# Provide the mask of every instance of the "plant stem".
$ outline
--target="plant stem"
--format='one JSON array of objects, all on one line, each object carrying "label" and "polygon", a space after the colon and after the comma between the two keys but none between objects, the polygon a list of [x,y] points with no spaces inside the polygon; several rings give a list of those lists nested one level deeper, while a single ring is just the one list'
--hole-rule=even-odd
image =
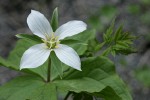
[{"label": "plant stem", "polygon": [[47,78],[47,82],[50,82],[51,81],[50,77],[51,79],[51,60],[49,56],[48,61],[48,65]]}]

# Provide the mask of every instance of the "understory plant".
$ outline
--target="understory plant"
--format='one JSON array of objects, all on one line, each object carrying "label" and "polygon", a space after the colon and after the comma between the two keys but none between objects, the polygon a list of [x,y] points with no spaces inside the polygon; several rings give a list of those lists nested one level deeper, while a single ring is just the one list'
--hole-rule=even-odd
[{"label": "understory plant", "polygon": [[5,84],[0,87],[0,100],[71,100],[97,100],[100,98],[106,100],[132,100],[132,98],[128,88],[116,72],[114,62],[109,59],[109,56],[115,56],[119,54],[129,54],[137,51],[131,46],[136,37],[132,35],[128,32],[123,31],[123,25],[120,25],[115,31],[114,28],[115,20],[113,20],[110,26],[103,35],[103,40],[101,43],[97,40],[96,35],[96,29],[90,29],[85,22],[76,20],[70,21],[58,27],[58,11],[56,7],[49,22],[44,15],[37,11],[31,9],[31,12],[27,18],[27,23],[29,27],[33,34],[22,33],[16,35],[19,39],[16,44],[16,46],[11,52],[7,59],[0,57],[0,65],[16,71],[24,73]]}]

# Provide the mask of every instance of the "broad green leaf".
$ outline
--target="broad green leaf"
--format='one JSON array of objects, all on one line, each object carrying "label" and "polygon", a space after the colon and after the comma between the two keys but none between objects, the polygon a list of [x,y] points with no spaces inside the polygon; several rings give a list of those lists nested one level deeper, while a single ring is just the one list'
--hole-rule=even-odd
[{"label": "broad green leaf", "polygon": [[29,96],[29,100],[58,100],[57,97],[56,87],[55,84],[51,83],[47,83],[49,84],[45,84],[44,86],[37,88],[37,90],[32,93],[33,94]]},{"label": "broad green leaf", "polygon": [[103,84],[98,82],[95,80],[91,78],[86,77],[83,77],[75,79],[70,79],[64,80],[66,79],[62,80],[58,80],[54,81],[54,82],[59,89],[64,90],[73,91],[78,93],[84,91],[91,93],[95,92],[99,92],[103,89],[105,88],[105,84],[104,86]]},{"label": "broad green leaf", "polygon": [[[91,57],[82,62],[82,71],[71,70],[67,73],[64,75],[63,80],[58,80],[53,82],[56,83],[57,87],[64,90],[73,91],[78,92],[76,93],[82,92],[86,92],[90,93],[94,95],[95,92],[99,94],[98,96],[107,98],[105,99],[107,100],[120,100],[121,97],[121,100],[132,100],[131,96],[125,85],[121,79],[116,75],[115,71],[115,67],[113,63],[111,61],[104,57]],[[108,96],[113,96],[116,95],[116,97],[109,97],[108,99]],[[110,93],[107,93],[108,90],[110,90]],[[116,99],[113,99],[111,98],[115,98]]]},{"label": "broad green leaf", "polygon": [[51,71],[53,78],[52,76],[52,80],[58,76],[59,75],[61,79],[63,75],[63,68],[62,63],[57,57],[54,52],[51,52],[51,57],[50,55],[51,59]]},{"label": "broad green leaf", "polygon": [[75,40],[78,41],[80,42],[76,43],[72,43],[74,44],[68,43],[70,42],[66,43],[66,44],[74,49],[79,55],[83,55],[87,49],[89,45],[87,45],[90,39],[91,40],[95,39],[96,34],[95,30],[87,30],[83,32],[73,36],[65,38],[63,41],[72,40],[74,40],[74,41],[75,42]]},{"label": "broad green leaf", "polygon": [[[11,64],[1,57],[0,58],[0,66],[6,66],[10,68],[12,67]],[[14,68],[13,68],[13,69],[17,70]]]},{"label": "broad green leaf", "polygon": [[31,42],[42,43],[42,39],[39,37],[35,35],[31,34],[17,34],[16,37],[23,39],[27,39],[31,41]]},{"label": "broad green leaf", "polygon": [[81,42],[83,41],[78,40],[66,39],[67,40],[63,40],[62,39],[61,44],[73,45],[72,44],[84,45],[88,45],[88,44]]},{"label": "broad green leaf", "polygon": [[105,100],[122,100],[121,97],[120,98],[112,88],[108,86],[109,87],[107,87],[104,89],[99,93],[95,93],[93,94],[94,96],[99,97],[105,98]]},{"label": "broad green leaf", "polygon": [[54,32],[55,32],[58,27],[58,8],[55,8],[52,15],[51,21],[51,25]]},{"label": "broad green leaf", "polygon": [[51,83],[47,83],[47,84],[41,79],[37,77],[33,76],[23,76],[19,77],[9,82],[3,86],[0,87],[0,100],[57,100],[56,95],[56,89],[55,85]]}]

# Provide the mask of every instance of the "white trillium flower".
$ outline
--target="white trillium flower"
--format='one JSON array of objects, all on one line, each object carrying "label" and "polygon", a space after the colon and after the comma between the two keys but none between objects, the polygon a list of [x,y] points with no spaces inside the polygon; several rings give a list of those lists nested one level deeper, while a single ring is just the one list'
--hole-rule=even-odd
[{"label": "white trillium flower", "polygon": [[51,26],[49,22],[44,15],[37,11],[33,10],[31,10],[31,12],[28,17],[27,19],[27,23],[30,29],[33,33],[34,34],[40,37],[43,41],[43,43],[35,45],[26,50],[21,59],[20,68],[20,69],[27,68],[35,68],[41,65],[49,58],[51,51],[54,51],[59,60],[65,64],[69,66],[78,70],[81,70],[81,62],[79,57],[75,50],[68,46],[63,44],[60,44],[60,41],[65,38],[77,34],[86,30],[87,26],[84,22],[73,20],[75,21],[70,21],[60,26],[54,33]]}]

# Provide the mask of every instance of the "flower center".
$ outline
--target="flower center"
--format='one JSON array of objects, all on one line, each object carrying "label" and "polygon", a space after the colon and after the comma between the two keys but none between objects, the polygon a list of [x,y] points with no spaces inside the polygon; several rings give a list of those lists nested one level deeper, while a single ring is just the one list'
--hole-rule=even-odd
[{"label": "flower center", "polygon": [[58,41],[58,37],[54,36],[54,32],[51,37],[51,38],[46,39],[48,40],[42,39],[42,40],[46,45],[48,49],[53,49],[58,48],[58,46],[60,43],[60,41]]}]

